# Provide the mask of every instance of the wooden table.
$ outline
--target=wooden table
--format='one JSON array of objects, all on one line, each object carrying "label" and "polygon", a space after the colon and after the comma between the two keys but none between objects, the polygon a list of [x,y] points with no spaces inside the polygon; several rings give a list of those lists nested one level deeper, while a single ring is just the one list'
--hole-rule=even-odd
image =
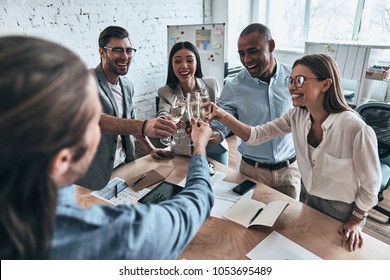
[{"label": "wooden table", "polygon": [[[279,192],[259,182],[258,181],[252,198],[267,203],[273,200],[287,200],[290,204],[282,213],[272,228],[265,228],[247,229],[230,221],[210,217],[205,223],[180,257],[186,259],[213,259],[217,260],[228,259],[247,259],[245,255],[274,230],[315,254],[324,259],[390,259],[390,246],[364,233],[364,247],[353,252],[349,252],[347,248],[341,247],[341,237],[337,231],[341,223],[334,219]],[[113,177],[120,177],[127,180],[143,173],[148,170],[157,168],[160,164],[175,167],[166,180],[177,184],[186,176],[189,158],[178,156],[171,160],[156,161],[148,155],[121,167],[114,172]],[[82,207],[87,207],[104,202],[90,195],[91,191],[78,186],[77,195],[78,201]],[[214,161],[217,170],[228,173],[224,180],[230,182],[238,183],[247,177],[233,169]]]}]

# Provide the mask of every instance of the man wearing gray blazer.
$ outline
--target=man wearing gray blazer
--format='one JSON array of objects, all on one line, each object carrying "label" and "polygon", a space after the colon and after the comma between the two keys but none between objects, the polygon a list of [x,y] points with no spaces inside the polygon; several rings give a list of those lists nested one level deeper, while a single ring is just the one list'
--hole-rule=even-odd
[{"label": "man wearing gray blazer", "polygon": [[97,190],[102,188],[107,185],[114,169],[122,165],[135,159],[135,154],[134,141],[132,135],[134,135],[143,147],[150,153],[153,158],[158,159],[166,157],[173,157],[173,153],[168,150],[157,149],[152,145],[147,136],[156,138],[167,137],[177,129],[170,121],[159,118],[144,121],[136,120],[133,104],[134,90],[132,83],[126,78],[121,76],[126,75],[132,59],[136,51],[131,45],[128,32],[124,28],[117,26],[109,26],[100,33],[99,40],[99,51],[101,62],[93,71],[96,77],[99,88],[99,96],[103,109],[103,113],[100,119],[100,125],[102,136],[97,152],[85,176],[76,183],[87,188]]}]

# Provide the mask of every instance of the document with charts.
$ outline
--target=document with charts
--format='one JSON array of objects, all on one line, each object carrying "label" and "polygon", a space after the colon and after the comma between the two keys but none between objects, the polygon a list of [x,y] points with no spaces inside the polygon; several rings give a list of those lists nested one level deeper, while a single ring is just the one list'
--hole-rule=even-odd
[{"label": "document with charts", "polygon": [[91,194],[101,199],[114,205],[123,204],[132,204],[136,202],[140,198],[150,191],[146,188],[139,191],[136,191],[129,187],[123,179],[117,177],[110,180],[108,184],[102,189],[97,191],[93,191]]},{"label": "document with charts", "polygon": [[263,240],[246,255],[249,259],[256,260],[321,260],[321,258],[294,242],[274,230],[270,235],[269,235]]}]

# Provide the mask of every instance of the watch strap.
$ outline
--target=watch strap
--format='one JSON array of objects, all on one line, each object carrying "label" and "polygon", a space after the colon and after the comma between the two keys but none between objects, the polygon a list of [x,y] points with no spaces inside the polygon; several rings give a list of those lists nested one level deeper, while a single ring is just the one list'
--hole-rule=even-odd
[{"label": "watch strap", "polygon": [[367,213],[363,214],[360,213],[355,210],[353,210],[352,212],[352,216],[353,215],[358,218],[362,220],[366,218],[368,214]]}]

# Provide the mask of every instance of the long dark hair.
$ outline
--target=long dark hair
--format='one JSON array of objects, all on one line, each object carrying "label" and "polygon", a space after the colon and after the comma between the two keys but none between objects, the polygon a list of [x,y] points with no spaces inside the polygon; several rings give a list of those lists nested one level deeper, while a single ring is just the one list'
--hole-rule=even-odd
[{"label": "long dark hair", "polygon": [[87,126],[94,114],[86,102],[86,86],[91,74],[78,56],[71,51],[55,43],[36,38],[17,36],[0,37],[0,208],[0,259],[43,259],[48,257],[55,216],[57,189],[49,175],[50,164],[53,157],[63,148],[72,149],[75,162],[87,152],[84,137]]},{"label": "long dark hair", "polygon": [[326,112],[333,113],[338,113],[344,111],[353,111],[349,106],[346,101],[344,97],[342,88],[341,83],[339,70],[337,64],[334,59],[330,56],[326,54],[310,54],[303,57],[295,61],[292,68],[298,65],[303,65],[309,68],[316,76],[319,81],[325,80],[329,78],[333,81],[331,85],[325,94],[324,99],[323,105]]},{"label": "long dark hair", "polygon": [[168,72],[166,84],[167,85],[172,88],[174,88],[178,85],[179,81],[175,74],[173,70],[173,66],[172,62],[173,58],[177,51],[181,50],[182,49],[187,49],[193,53],[195,54],[197,66],[195,73],[195,77],[200,78],[204,77],[202,71],[200,57],[197,48],[191,43],[187,41],[183,42],[179,42],[174,45],[171,50],[169,55],[168,66]]}]

